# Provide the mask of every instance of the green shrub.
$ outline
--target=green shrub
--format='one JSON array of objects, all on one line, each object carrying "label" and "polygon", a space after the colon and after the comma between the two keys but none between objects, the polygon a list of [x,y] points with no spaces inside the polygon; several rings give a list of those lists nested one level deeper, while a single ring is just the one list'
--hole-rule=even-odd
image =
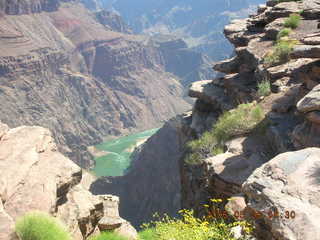
[{"label": "green shrub", "polygon": [[294,45],[298,42],[295,40],[285,39],[287,40],[282,39],[277,42],[272,52],[269,54],[264,58],[264,62],[269,65],[275,65],[287,62],[290,58],[290,53],[292,52]]},{"label": "green shrub", "polygon": [[97,236],[92,237],[88,240],[128,240],[128,239],[115,233],[111,232],[104,232]]},{"label": "green shrub", "polygon": [[277,36],[277,40],[281,40],[281,38],[289,36],[292,31],[292,29],[290,28],[285,28],[283,29],[279,32]]},{"label": "green shrub", "polygon": [[257,93],[259,97],[263,96],[267,96],[271,94],[271,90],[270,83],[268,80],[263,80],[262,82],[258,83],[258,89]]},{"label": "green shrub", "polygon": [[[143,226],[144,230],[139,234],[139,240],[223,240],[235,240],[231,232],[231,228],[238,225],[243,226],[246,230],[248,235],[251,230],[249,224],[243,221],[239,222],[230,223],[226,223],[221,219],[215,219],[207,217],[205,218],[196,218],[193,213],[193,211],[185,210],[181,210],[179,213],[181,214],[181,218],[177,219],[168,217],[166,215],[159,220],[158,221],[154,221],[149,224],[144,224]],[[246,238],[244,236],[242,239]]]},{"label": "green shrub", "polygon": [[284,25],[286,28],[290,28],[294,29],[298,27],[299,23],[300,23],[301,17],[299,14],[290,14],[289,18],[286,19],[284,23]]},{"label": "green shrub", "polygon": [[156,229],[152,227],[150,228],[146,228],[143,230],[139,232],[138,236],[138,240],[153,240],[157,239],[157,236]]},{"label": "green shrub", "polygon": [[213,130],[213,134],[216,138],[219,145],[223,144],[229,140],[233,137],[249,133],[253,130],[255,126],[263,120],[265,115],[262,109],[259,105],[255,105],[254,103],[249,103],[247,104],[241,104],[235,109],[225,113],[219,118]]},{"label": "green shrub", "polygon": [[27,214],[23,217],[19,219],[16,224],[16,228],[15,229],[17,234],[21,240],[72,240],[69,234],[58,220],[44,213],[37,212],[33,212]]},{"label": "green shrub", "polygon": [[186,163],[191,164],[199,164],[202,159],[219,154],[224,152],[224,146],[225,142],[229,140],[233,137],[249,133],[264,119],[264,113],[261,107],[252,103],[247,104],[240,104],[236,109],[226,112],[221,115],[216,123],[211,130],[206,132],[198,139],[191,141],[187,144],[188,150],[189,151],[185,158]]}]

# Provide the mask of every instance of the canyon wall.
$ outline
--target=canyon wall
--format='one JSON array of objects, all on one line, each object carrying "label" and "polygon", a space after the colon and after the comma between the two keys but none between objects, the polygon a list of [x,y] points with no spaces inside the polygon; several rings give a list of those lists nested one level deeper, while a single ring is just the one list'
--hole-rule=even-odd
[{"label": "canyon wall", "polygon": [[[254,236],[258,239],[291,240],[316,239],[320,237],[318,222],[320,214],[320,206],[317,200],[319,193],[319,122],[319,46],[320,42],[318,29],[320,12],[318,0],[306,0],[302,2],[286,2],[268,1],[266,5],[259,7],[257,13],[246,19],[233,21],[225,28],[224,32],[229,41],[235,46],[235,57],[215,64],[214,69],[226,74],[222,77],[193,83],[189,91],[189,96],[197,99],[191,113],[173,120],[176,123],[169,128],[167,123],[159,132],[166,132],[165,136],[157,134],[140,149],[135,157],[142,163],[134,162],[131,171],[130,185],[124,182],[122,192],[124,200],[126,193],[131,194],[130,186],[136,181],[140,184],[133,188],[138,193],[139,199],[124,201],[121,208],[124,214],[130,214],[129,206],[136,206],[147,211],[150,217],[149,209],[159,209],[170,214],[180,207],[194,209],[198,217],[206,213],[203,203],[212,206],[211,198],[223,198],[222,211],[227,211],[231,218],[237,219],[234,212],[243,213],[245,219],[253,221],[255,228]],[[222,113],[234,109],[240,104],[249,102],[254,105],[259,105],[265,115],[264,124],[259,131],[237,135],[223,145],[224,153],[208,156],[193,166],[184,161],[187,149],[185,143],[200,137],[207,131],[213,128]],[[292,41],[296,44],[291,46],[286,59],[269,63],[266,58],[274,53],[278,34],[283,28],[283,21],[293,13],[302,15],[299,24],[284,41]],[[98,188],[97,192],[109,192],[105,186],[117,186],[121,180],[115,179],[101,179],[92,185]],[[259,84],[264,81],[270,84],[270,92],[264,96],[258,94]],[[161,196],[167,201],[168,196],[172,202],[165,207],[156,192],[165,192],[167,186],[171,186],[169,194]],[[174,196],[179,196],[181,204],[172,209],[172,204],[175,200]],[[158,166],[158,162],[162,164],[150,174],[145,167]],[[176,139],[181,135],[183,140],[177,146],[172,134]],[[173,165],[180,167],[169,171],[164,167]],[[146,215],[142,215],[140,219],[134,223],[141,222]],[[179,185],[175,176],[179,176],[181,185]],[[160,189],[153,188],[154,181]],[[175,150],[169,149],[173,145]],[[148,188],[143,187],[148,184]]]},{"label": "canyon wall", "polygon": [[[233,0],[229,1],[219,0],[213,1],[207,0],[199,2],[191,0],[139,0],[135,1],[125,0],[117,0],[113,1],[101,0],[97,0],[103,7],[118,12],[133,29],[137,33],[144,33],[152,35],[163,34],[167,34],[177,36],[185,40],[188,44],[189,48],[197,52],[205,54],[215,61],[221,60],[231,55],[233,50],[232,45],[226,41],[222,32],[225,25],[231,20],[237,18],[247,17],[250,13],[254,12],[257,5],[265,2],[262,0]],[[89,3],[92,0],[84,0]]]},{"label": "canyon wall", "polygon": [[140,227],[141,224],[153,219],[152,217],[154,213],[176,215],[181,205],[179,163],[177,160],[181,157],[181,150],[186,140],[186,133],[184,127],[191,117],[187,115],[183,115],[172,119],[165,124],[159,131],[147,140],[147,142],[133,152],[131,167],[127,170],[127,174],[122,177],[108,177],[100,178],[91,185],[90,191],[96,194],[115,194],[121,198],[120,210],[120,214],[130,221],[136,227]]},{"label": "canyon wall", "polygon": [[144,36],[121,33],[116,31],[129,32],[118,20],[111,21],[109,15],[91,13],[82,5],[76,1],[3,1],[1,7],[0,30],[0,104],[2,111],[0,119],[11,127],[22,125],[37,125],[48,127],[53,133],[60,150],[82,166],[88,167],[93,164],[91,157],[88,153],[86,147],[102,141],[104,136],[121,134],[144,129],[152,128],[159,125],[161,121],[165,120],[189,108],[189,104],[183,99],[183,88],[177,77],[167,72],[165,68],[165,60],[160,50],[149,43]]}]

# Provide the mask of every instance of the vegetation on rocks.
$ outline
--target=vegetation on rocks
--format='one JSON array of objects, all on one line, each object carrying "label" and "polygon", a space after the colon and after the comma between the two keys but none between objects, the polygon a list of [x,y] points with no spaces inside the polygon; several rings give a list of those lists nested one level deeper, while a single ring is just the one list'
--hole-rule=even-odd
[{"label": "vegetation on rocks", "polygon": [[295,14],[290,14],[290,16],[285,20],[284,24],[284,28],[278,33],[277,38],[275,45],[270,53],[265,56],[264,61],[266,65],[272,66],[284,63],[290,60],[290,53],[292,52],[293,48],[298,42],[298,41],[294,39],[290,39],[289,36],[291,34],[292,30],[293,29],[297,28],[301,20],[301,16],[299,14],[293,13]]},{"label": "vegetation on rocks", "polygon": [[[251,233],[252,229],[250,224],[244,221],[225,222],[223,218],[218,218],[210,214],[209,206],[204,205],[208,208],[207,216],[200,218],[195,217],[192,210],[180,210],[180,218],[172,218],[167,215],[161,217],[157,214],[153,215],[157,220],[142,225],[143,230],[139,233],[138,240],[167,240],[171,239],[182,240],[222,240],[236,240],[233,236],[232,228],[240,225],[243,230],[243,240]],[[38,212],[34,212],[26,215],[17,221],[16,226],[16,232],[21,240],[71,240],[70,234],[66,231],[60,222],[56,219],[44,213]],[[128,240],[128,239],[113,232],[104,232],[99,235],[89,238],[89,240]]]},{"label": "vegetation on rocks", "polygon": [[97,236],[92,237],[88,240],[126,240],[128,239],[124,237],[112,232],[104,232]]},{"label": "vegetation on rocks", "polygon": [[69,234],[58,220],[44,213],[38,212],[32,212],[27,214],[23,217],[18,220],[16,224],[16,232],[21,240],[72,240]]},{"label": "vegetation on rocks", "polygon": [[285,28],[283,29],[279,32],[277,36],[277,40],[281,40],[281,38],[286,37],[288,37],[292,31],[292,29],[290,28]]},{"label": "vegetation on rocks", "polygon": [[301,20],[301,16],[298,14],[292,14],[285,20],[284,25],[286,28],[290,28],[294,29],[297,28]]},{"label": "vegetation on rocks", "polygon": [[263,81],[258,83],[258,88],[257,95],[260,96],[258,97],[267,96],[271,94],[271,89],[270,82],[267,80],[263,80]]},{"label": "vegetation on rocks", "polygon": [[198,139],[191,141],[187,144],[189,150],[189,154],[186,157],[185,161],[189,164],[196,164],[200,163],[202,159],[219,154],[224,152],[224,146],[225,142],[229,140],[233,137],[242,135],[250,133],[260,122],[264,119],[265,115],[262,108],[258,105],[254,103],[250,103],[246,104],[240,104],[237,108],[230,111],[226,112],[221,115],[216,123],[211,130],[206,132]]},{"label": "vegetation on rocks", "polygon": [[243,239],[251,232],[250,226],[247,222],[243,221],[239,221],[235,222],[227,223],[222,219],[215,218],[210,215],[206,217],[202,218],[198,218],[194,216],[193,211],[187,210],[181,210],[179,213],[181,214],[181,218],[177,219],[166,216],[162,217],[160,220],[151,222],[150,224],[144,224],[143,226],[144,230],[139,234],[139,240],[166,240],[170,239],[183,240],[222,240],[220,239],[229,240],[235,240],[232,233],[231,228],[237,226],[242,226],[244,230],[244,234]]},{"label": "vegetation on rocks", "polygon": [[282,39],[278,41],[277,42],[273,49],[264,59],[264,61],[266,64],[271,66],[287,62],[290,58],[290,54],[293,50],[293,48],[296,44],[296,40],[286,39]]}]

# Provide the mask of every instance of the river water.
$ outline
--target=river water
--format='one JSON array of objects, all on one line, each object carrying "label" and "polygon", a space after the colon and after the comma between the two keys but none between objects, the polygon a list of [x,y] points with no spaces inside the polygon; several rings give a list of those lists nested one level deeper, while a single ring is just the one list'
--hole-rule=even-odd
[{"label": "river water", "polygon": [[130,157],[135,147],[140,143],[150,137],[158,131],[158,128],[126,136],[121,137],[117,139],[111,140],[95,146],[99,150],[107,152],[107,154],[103,156],[97,157],[95,158],[96,164],[95,169],[94,167],[93,172],[97,177],[106,176],[123,176],[125,170],[129,167],[130,163]]}]

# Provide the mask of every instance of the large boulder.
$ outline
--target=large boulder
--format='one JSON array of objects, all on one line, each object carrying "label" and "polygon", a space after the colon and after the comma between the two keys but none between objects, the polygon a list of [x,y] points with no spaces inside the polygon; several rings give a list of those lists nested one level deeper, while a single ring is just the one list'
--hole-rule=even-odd
[{"label": "large boulder", "polygon": [[214,84],[213,84],[212,80],[202,80],[204,81],[199,81],[192,83],[189,89],[189,95],[190,97],[199,99],[206,103],[214,105],[223,110],[230,110],[232,107],[225,93],[223,88]]},{"label": "large boulder", "polygon": [[0,240],[11,240],[15,239],[14,226],[15,221],[20,217],[31,211],[41,211],[57,217],[65,223],[75,240],[80,240],[85,239],[97,229],[99,221],[113,212],[118,212],[118,202],[112,205],[114,210],[105,211],[106,207],[112,199],[99,196],[93,196],[87,189],[88,182],[82,186],[82,170],[77,165],[57,151],[57,147],[49,130],[41,127],[30,127],[24,126],[12,129],[0,123],[0,235]]},{"label": "large boulder", "polygon": [[320,45],[299,45],[295,47],[294,48],[291,54],[290,54],[292,58],[320,58]]},{"label": "large boulder", "polygon": [[310,91],[310,92],[297,103],[297,107],[298,111],[303,112],[303,113],[318,110],[320,110],[320,84],[316,86]]},{"label": "large boulder", "polygon": [[243,185],[243,191],[247,197],[247,207],[257,213],[255,221],[257,233],[260,239],[293,240],[320,239],[319,216],[320,218],[320,148],[307,148],[299,151],[283,153],[277,156],[253,172],[253,173]]},{"label": "large boulder", "polygon": [[224,31],[225,36],[227,37],[230,42],[237,46],[245,46],[248,42],[247,36],[246,38],[244,35],[244,34],[247,30],[248,19],[236,19],[238,20],[233,20],[229,25],[225,26]]}]

